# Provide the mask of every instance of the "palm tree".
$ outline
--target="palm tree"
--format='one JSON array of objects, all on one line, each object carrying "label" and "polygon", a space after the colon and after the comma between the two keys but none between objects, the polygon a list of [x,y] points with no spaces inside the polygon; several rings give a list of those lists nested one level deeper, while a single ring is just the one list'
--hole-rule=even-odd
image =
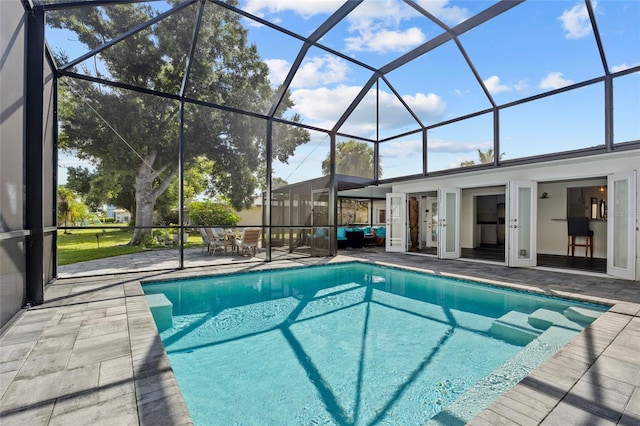
[{"label": "palm tree", "polygon": [[[492,163],[494,160],[494,150],[491,148],[484,152],[479,149],[477,149],[478,154],[479,158],[479,164],[483,164]],[[468,160],[460,163],[460,167],[466,167],[475,165],[477,163],[473,160]],[[499,158],[500,160],[504,157],[505,153],[501,153]]]}]

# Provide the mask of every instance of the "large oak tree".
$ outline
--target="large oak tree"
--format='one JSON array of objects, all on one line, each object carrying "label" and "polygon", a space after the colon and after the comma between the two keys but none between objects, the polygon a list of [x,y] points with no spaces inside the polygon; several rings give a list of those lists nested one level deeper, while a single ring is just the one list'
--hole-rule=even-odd
[{"label": "large oak tree", "polygon": [[[367,143],[353,140],[350,140],[336,143],[336,174],[355,176],[373,179],[374,175],[374,147]],[[322,173],[328,176],[330,169],[330,154],[321,162]],[[382,178],[382,168],[379,164],[378,169],[378,178]]]},{"label": "large oak tree", "polygon": [[[60,94],[67,97],[60,112],[61,130],[60,146],[96,164],[98,172],[117,177],[120,194],[116,199],[134,214],[136,227],[152,227],[155,203],[176,178],[178,170],[178,144],[180,136],[180,102],[170,99],[75,79],[63,79]],[[255,46],[249,43],[240,16],[212,3],[205,3],[202,22],[184,93],[186,97],[256,113],[266,113],[274,99],[275,91],[269,84],[267,67],[260,57]],[[225,196],[237,210],[250,204],[259,185],[258,176],[264,175],[266,128],[265,121],[250,116],[186,102],[184,112],[185,169],[204,158],[212,161],[209,194]],[[98,56],[79,66],[79,72],[164,93],[179,94],[198,12],[201,2],[197,2],[171,15],[148,29],[133,34],[101,52]],[[93,49],[119,36],[137,24],[147,21],[160,13],[149,5],[134,3],[100,7],[87,7],[57,11],[48,18],[50,25],[74,31],[81,42]],[[295,126],[278,126],[287,130],[274,135],[273,156],[285,162],[298,145],[309,142],[308,132]],[[130,244],[138,244],[144,233],[150,233],[150,229],[137,228]],[[279,111],[285,111],[293,105],[287,92]],[[300,121],[295,114],[289,121]]]}]

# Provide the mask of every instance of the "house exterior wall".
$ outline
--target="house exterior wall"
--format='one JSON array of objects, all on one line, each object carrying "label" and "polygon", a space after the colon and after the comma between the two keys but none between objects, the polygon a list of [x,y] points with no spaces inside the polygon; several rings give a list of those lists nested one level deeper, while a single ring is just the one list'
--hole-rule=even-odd
[{"label": "house exterior wall", "polygon": [[[436,190],[443,187],[457,187],[463,189],[464,196],[461,200],[461,247],[473,247],[472,218],[473,213],[472,196],[491,192],[513,180],[534,181],[538,183],[538,195],[548,192],[548,199],[538,199],[537,226],[537,244],[539,253],[552,254],[566,254],[567,234],[566,225],[567,187],[606,185],[606,175],[634,170],[640,171],[640,150],[634,150],[590,156],[582,158],[575,158],[487,170],[401,182],[392,185],[392,192],[417,193]],[[606,221],[592,221],[591,226],[594,231],[594,257],[606,257]],[[636,275],[640,270],[640,238],[636,224]],[[636,196],[635,208],[636,216],[640,210],[640,198]],[[635,183],[640,189],[640,182]]]},{"label": "house exterior wall", "polygon": [[115,210],[114,213],[114,219],[115,223],[129,223],[131,219],[131,213],[126,210]]},{"label": "house exterior wall", "polygon": [[241,219],[237,226],[243,227],[252,226],[261,226],[262,222],[262,206],[252,206],[251,208],[247,209],[237,212]]},{"label": "house exterior wall", "polygon": [[25,229],[24,216],[24,171],[25,109],[24,101],[25,91],[25,35],[26,27],[25,14],[22,4],[16,1],[0,1],[0,51],[2,55],[0,66],[0,158],[0,327],[5,325],[24,305],[26,298],[26,280],[25,241],[28,233]]}]

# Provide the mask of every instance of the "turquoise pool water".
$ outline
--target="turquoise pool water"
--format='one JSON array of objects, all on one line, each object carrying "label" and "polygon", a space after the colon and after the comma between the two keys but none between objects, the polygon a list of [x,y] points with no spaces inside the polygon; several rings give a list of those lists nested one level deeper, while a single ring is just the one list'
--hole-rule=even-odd
[{"label": "turquoise pool water", "polygon": [[171,301],[172,318],[163,317],[161,303],[149,302],[161,331],[161,336],[189,410],[196,425],[218,425],[367,425],[374,424],[421,425],[425,423],[462,425],[556,351],[607,308],[554,298],[544,297],[420,273],[355,262],[344,264],[146,284],[142,287],[147,297]]}]

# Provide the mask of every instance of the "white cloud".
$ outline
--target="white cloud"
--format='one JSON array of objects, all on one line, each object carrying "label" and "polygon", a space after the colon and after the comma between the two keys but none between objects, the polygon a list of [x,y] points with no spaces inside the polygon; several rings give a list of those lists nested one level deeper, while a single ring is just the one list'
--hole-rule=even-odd
[{"label": "white cloud", "polygon": [[[306,59],[301,65],[292,81],[291,88],[306,88],[315,87],[326,84],[331,84],[340,83],[346,81],[349,70],[347,62],[340,58],[335,57],[328,55],[321,57],[311,57]],[[268,59],[264,61],[269,68],[269,78],[272,85],[277,86],[283,82],[292,66],[288,61],[280,59]]]},{"label": "white cloud", "polygon": [[517,91],[525,91],[529,90],[529,85],[527,81],[525,80],[521,80],[513,85],[513,88]]},{"label": "white cloud", "polygon": [[358,36],[345,38],[346,49],[350,52],[357,52],[368,51],[382,54],[389,52],[404,52],[409,50],[409,49],[422,43],[427,39],[424,34],[419,28],[413,27],[403,31],[395,30],[379,29],[378,31],[366,29],[361,30]]},{"label": "white cloud", "polygon": [[422,141],[421,134],[414,139],[409,140],[391,141],[380,144],[380,155],[386,159],[397,158],[415,158],[416,154],[422,157]]},{"label": "white cloud", "polygon": [[385,0],[381,1],[364,1],[346,17],[349,23],[348,32],[353,35],[344,38],[346,52],[373,52],[382,54],[389,52],[403,52],[425,41],[426,37],[418,27],[412,27],[407,29],[401,28],[401,22],[418,16],[417,12],[399,0]]},{"label": "white cloud", "polygon": [[320,127],[329,129],[333,127],[337,120],[347,108],[360,91],[362,87],[341,85],[331,89],[324,87],[313,89],[300,89],[292,91],[292,99],[295,105],[293,109],[301,114],[306,123],[312,123]]},{"label": "white cloud", "polygon": [[452,25],[458,24],[469,18],[470,14],[468,9],[457,6],[448,6],[449,0],[418,0],[417,3],[426,10],[447,24]]},{"label": "white cloud", "polygon": [[493,142],[489,141],[485,141],[479,142],[475,141],[467,142],[460,142],[437,139],[428,139],[428,150],[433,152],[446,153],[462,153],[473,152],[476,156],[476,158],[468,158],[471,159],[477,160],[477,149],[484,150],[493,147]]},{"label": "white cloud", "polygon": [[506,85],[501,85],[499,77],[494,75],[483,81],[487,89],[491,94],[495,94],[503,92],[512,90],[512,88]]},{"label": "white cloud", "polygon": [[378,26],[389,27],[399,25],[401,21],[419,16],[417,12],[400,0],[381,0],[373,1],[369,0],[362,3],[350,13],[347,17],[352,30],[356,30],[363,29],[369,26]]},{"label": "white cloud", "polygon": [[403,99],[419,117],[425,117],[433,120],[442,118],[446,111],[446,104],[440,96],[432,93],[427,94],[417,93],[414,95],[404,95]]},{"label": "white cloud", "polygon": [[[370,0],[364,2],[354,9],[346,18],[349,24],[348,31],[352,34],[344,40],[347,52],[374,52],[378,53],[397,52],[405,52],[425,41],[426,37],[420,28],[414,25],[410,28],[401,28],[401,22],[417,18],[427,23],[427,18],[423,17],[414,9],[401,0]],[[243,9],[257,16],[267,18],[276,23],[287,18],[281,14],[291,12],[301,16],[306,19],[321,14],[328,15],[333,13],[343,4],[345,0],[325,0],[319,1],[297,0],[248,0]],[[468,9],[449,5],[449,0],[419,0],[420,5],[447,24],[454,25],[466,20],[470,15]]]},{"label": "white cloud", "polygon": [[[340,130],[347,133],[351,133],[360,136],[371,138],[375,138],[376,132],[376,112],[375,92],[374,90],[370,90],[361,101],[344,123]],[[380,109],[384,108],[383,101],[382,99],[380,103]]]},{"label": "white cloud", "polygon": [[[422,15],[401,0],[370,0],[364,2],[353,11],[348,18],[355,25],[359,22],[363,22],[375,20],[378,21],[382,20],[386,21],[387,25],[398,24],[404,20],[411,19],[417,17],[422,17]],[[423,8],[441,20],[445,23],[453,26],[469,18],[470,14],[468,9],[449,5],[449,0],[419,0],[415,2]]]},{"label": "white cloud", "polygon": [[640,66],[640,62],[636,62],[638,63],[628,64],[624,63],[620,65],[614,66],[612,68],[612,72],[617,72],[622,71],[635,67]]},{"label": "white cloud", "polygon": [[483,81],[488,91],[492,94],[497,94],[502,92],[506,92],[514,90],[517,91],[524,91],[528,90],[528,84],[523,80],[511,85],[501,84],[501,79],[495,75],[488,78]]},{"label": "white cloud", "polygon": [[[592,29],[587,8],[584,3],[578,3],[569,10],[565,10],[562,15],[558,18],[562,24],[562,28],[566,31],[565,38],[577,40],[587,36],[592,33]],[[596,2],[592,2],[594,10],[596,6]]]},{"label": "white cloud", "polygon": [[573,84],[572,80],[562,78],[563,73],[559,72],[551,72],[543,79],[542,79],[539,85],[539,88],[544,89],[552,90],[564,87]]},{"label": "white cloud", "polygon": [[[293,109],[301,115],[306,123],[313,124],[319,127],[328,129],[332,128],[360,91],[362,87],[341,85],[335,88],[298,89],[292,92],[292,99],[295,104]],[[372,90],[365,96],[345,123],[341,130],[363,137],[373,137],[375,133],[375,115],[376,107],[375,92]],[[401,102],[392,94],[384,91],[380,91],[379,105],[381,118],[380,123],[381,129],[416,128],[417,124]],[[403,97],[418,116],[423,117],[441,118],[445,113],[446,105],[440,97],[434,94],[427,94],[417,93],[413,95],[407,95]]]},{"label": "white cloud", "polygon": [[343,82],[347,79],[349,68],[347,64],[343,59],[328,55],[322,57],[315,57],[309,58],[303,62],[297,72],[292,84],[292,88],[297,88],[314,87],[325,84],[331,84]]},{"label": "white cloud", "polygon": [[269,69],[269,76],[270,84],[275,87],[279,86],[283,82],[287,75],[290,69],[291,65],[289,62],[283,59],[267,59],[263,61],[265,62]]},{"label": "white cloud", "polygon": [[[386,130],[393,130],[400,134],[402,131],[411,130],[418,128],[418,124],[408,111],[396,96],[392,93],[381,90],[379,93],[379,99],[376,105],[375,90],[370,90],[346,121],[341,130],[347,132],[360,132],[355,134],[374,138],[376,134],[375,120],[377,107],[379,110],[379,128],[381,135],[387,133]],[[436,102],[432,101],[428,106],[424,103],[415,105],[419,108],[429,110],[427,113],[441,114],[440,110],[433,112],[434,107],[437,109],[440,105]],[[425,97],[423,94],[421,98]]]},{"label": "white cloud", "polygon": [[328,0],[316,1],[294,0],[248,0],[243,10],[258,16],[263,17],[267,14],[273,14],[287,11],[291,11],[305,18],[321,14],[330,14],[334,12],[345,2],[342,0]]}]

